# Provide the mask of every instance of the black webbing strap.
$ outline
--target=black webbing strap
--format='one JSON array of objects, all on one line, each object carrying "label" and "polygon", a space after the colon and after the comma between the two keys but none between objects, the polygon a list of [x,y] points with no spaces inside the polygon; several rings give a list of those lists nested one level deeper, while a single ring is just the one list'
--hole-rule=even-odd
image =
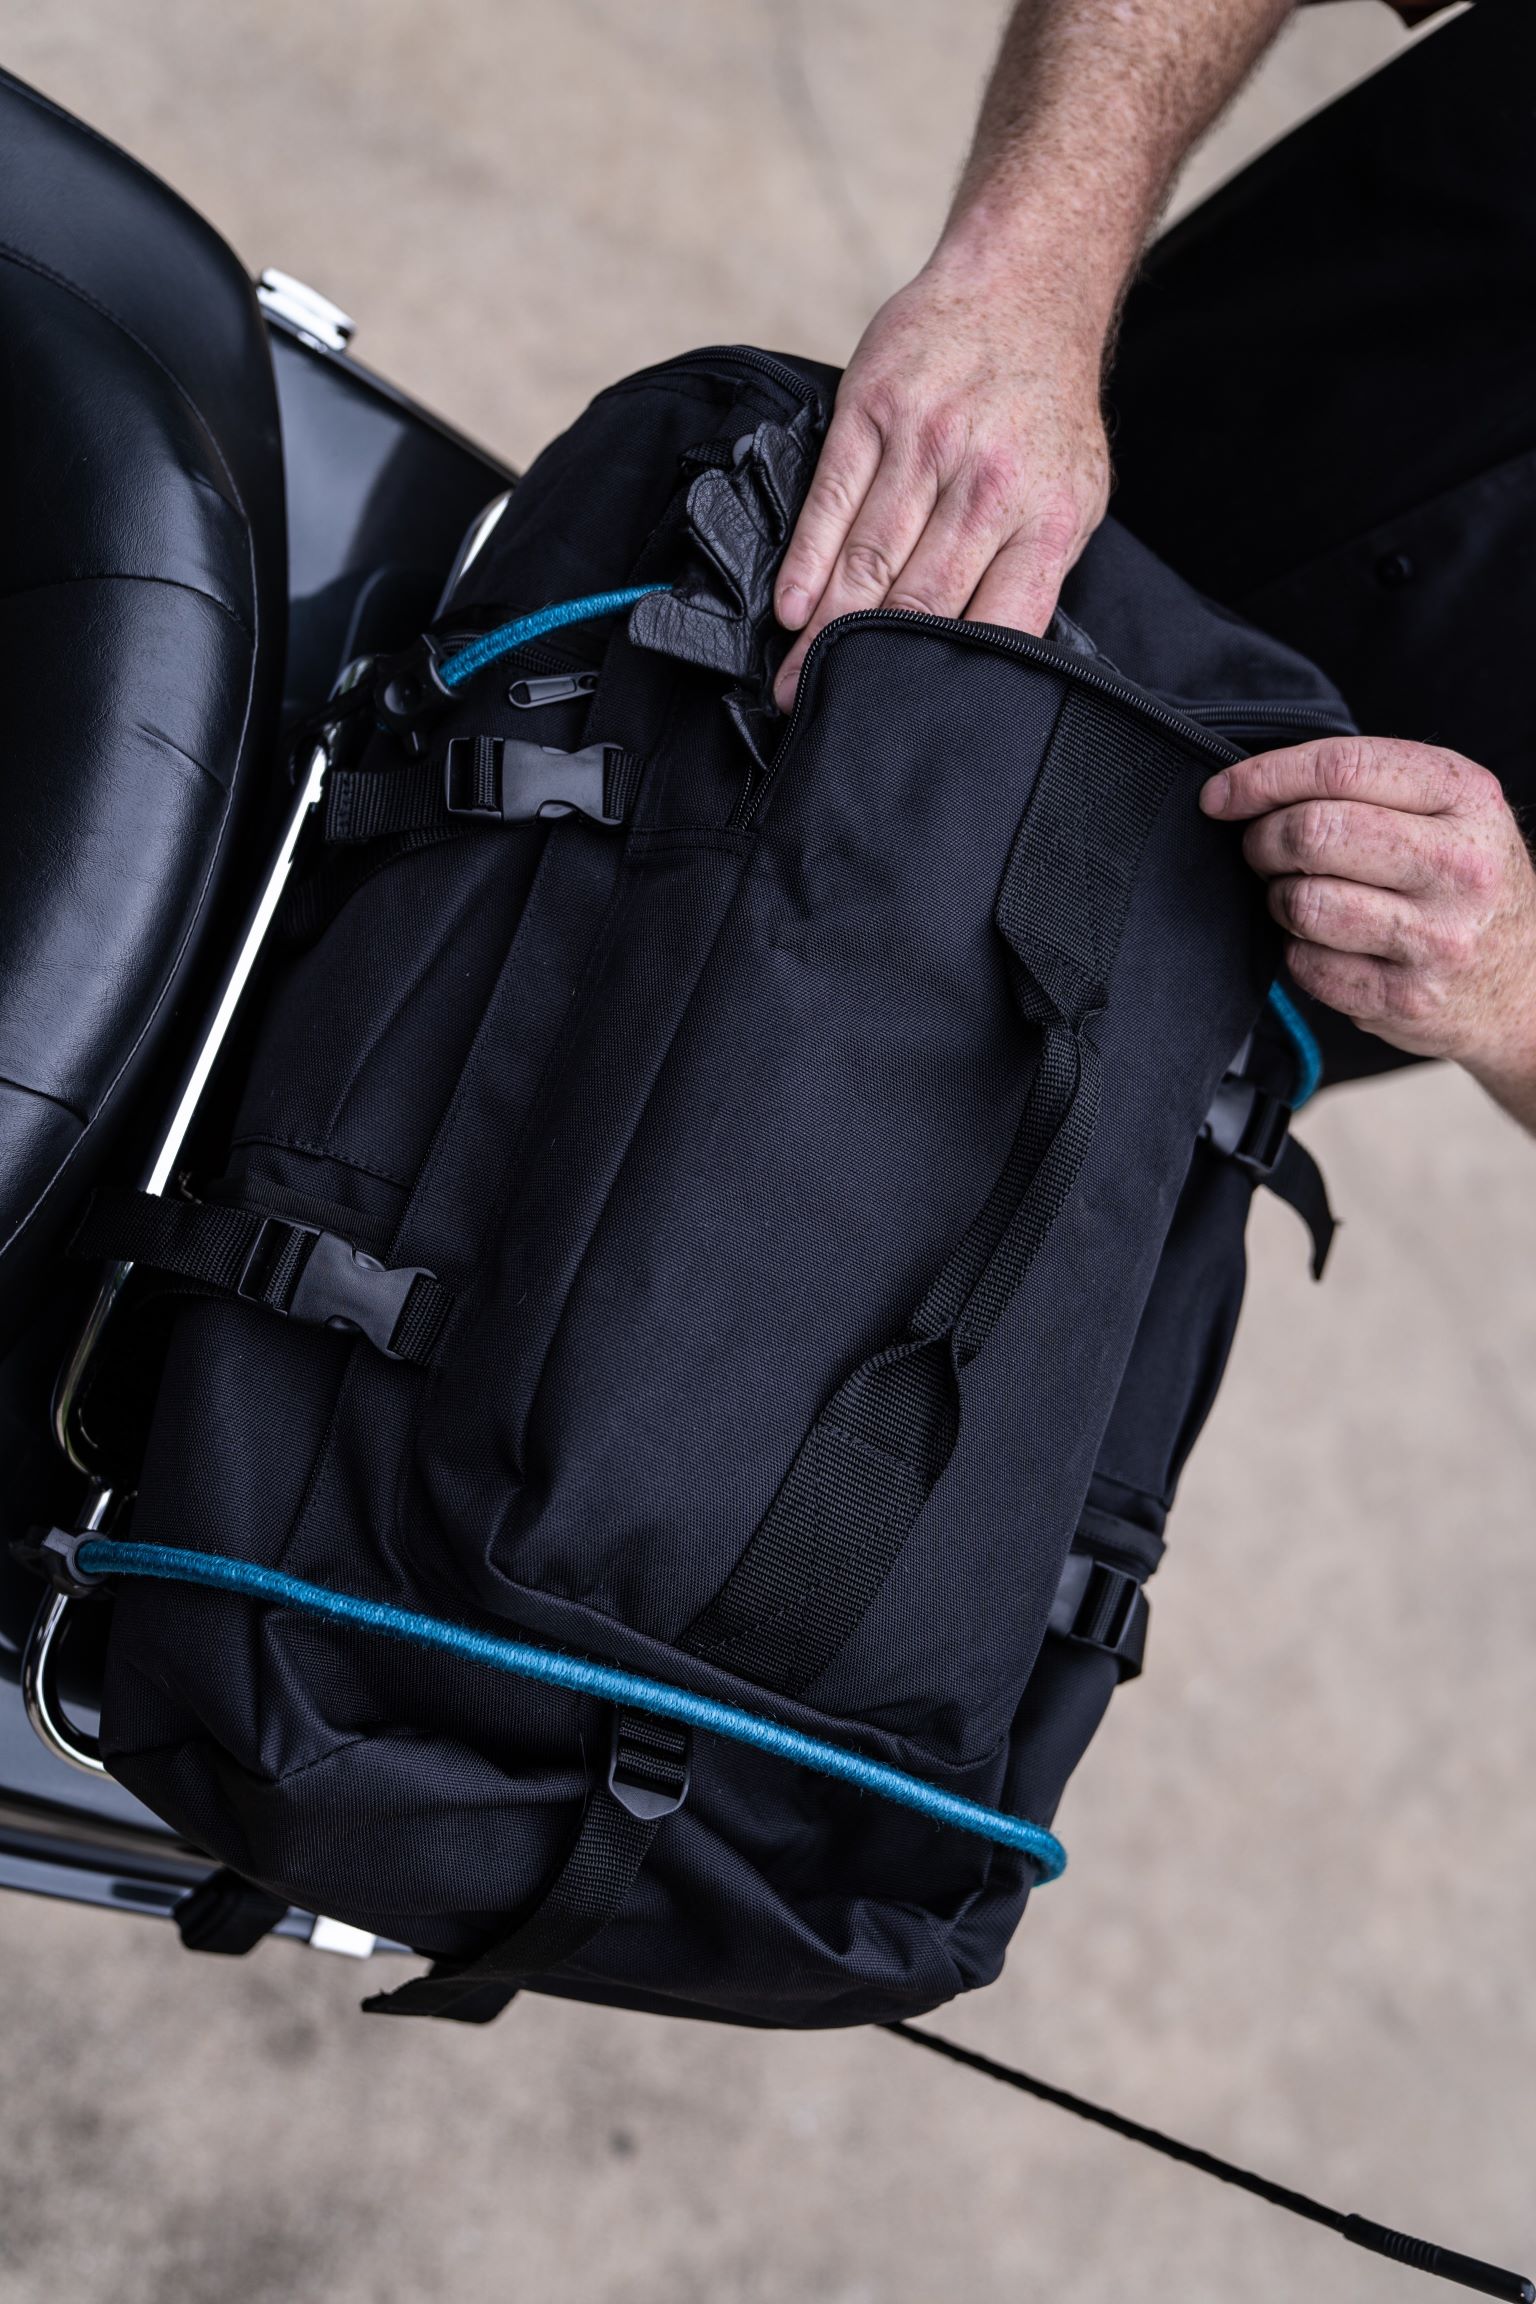
[{"label": "black webbing strap", "polygon": [[173,1906],[173,1917],[183,1945],[190,1950],[226,1956],[243,1956],[268,1936],[289,1911],[288,1899],[276,1895],[228,1868],[219,1868]]},{"label": "black webbing strap", "polygon": [[136,1265],[192,1283],[200,1292],[244,1302],[303,1322],[357,1331],[389,1358],[420,1364],[431,1358],[451,1308],[451,1298],[433,1274],[421,1267],[387,1268],[333,1231],[237,1206],[172,1199],[117,1188],[97,1191],[68,1249],[81,1260]]},{"label": "black webbing strap", "polygon": [[1291,1106],[1248,1075],[1239,1065],[1223,1079],[1201,1132],[1202,1140],[1295,1210],[1307,1227],[1311,1242],[1311,1269],[1314,1280],[1322,1278],[1337,1226],[1321,1170],[1312,1155],[1290,1134]]},{"label": "black webbing strap", "polygon": [[575,1839],[558,1875],[530,1916],[485,1952],[468,1960],[436,1962],[426,1975],[363,2002],[365,2012],[442,2018],[479,2023],[494,2020],[526,1980],[560,1965],[593,1939],[612,1919],[637,1877],[661,1824],[683,1803],[689,1782],[689,1736],[685,1727],[623,1710],[615,1715],[608,1783],[593,1789]]},{"label": "black webbing strap", "polygon": [[640,758],[617,744],[595,744],[571,753],[515,738],[484,733],[452,739],[444,749],[423,757],[388,751],[385,764],[333,769],[327,779],[321,833],[330,845],[350,845],[446,827],[462,829],[578,814],[603,825],[617,826],[627,819],[639,778]]},{"label": "black webbing strap", "polygon": [[1292,1208],[1307,1226],[1311,1242],[1311,1271],[1314,1279],[1322,1279],[1337,1226],[1321,1169],[1311,1153],[1292,1136],[1288,1136],[1277,1162],[1262,1180],[1264,1187]]},{"label": "black webbing strap", "polygon": [[1075,1183],[1092,1138],[1099,1098],[1099,1059],[1087,1028],[1104,1006],[1144,844],[1164,799],[1191,756],[1181,743],[1112,705],[1073,689],[1066,700],[1004,875],[994,919],[1011,957],[1014,992],[1023,1016],[1043,1033],[1035,1074],[1011,1149],[987,1201],[930,1286],[905,1333],[846,1377],[813,1424],[761,1525],[726,1583],[685,1634],[680,1646],[759,1683],[792,1693],[814,1681],[846,1641],[878,1592],[954,1448],[960,1413],[958,1374],[991,1333],[1026,1275]]}]

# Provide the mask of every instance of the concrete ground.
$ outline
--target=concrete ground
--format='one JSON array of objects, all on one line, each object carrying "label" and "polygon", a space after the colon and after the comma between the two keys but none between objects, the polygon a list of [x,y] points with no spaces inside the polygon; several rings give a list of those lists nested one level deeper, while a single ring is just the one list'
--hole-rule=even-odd
[{"label": "concrete ground", "polygon": [[[1509,2262],[1536,2259],[1536,2010],[1526,1900],[1536,1888],[1535,1729],[1526,1699],[1536,1622],[1529,1530],[1536,1412],[1536,1151],[1459,1077],[1425,1073],[1332,1098],[1305,1124],[1349,1222],[1325,1290],[1312,1290],[1292,1218],[1260,1206],[1250,1304],[1228,1388],[1190,1474],[1156,1596],[1151,1671],[1123,1695],[1065,1807],[1071,1879],[1036,1901],[1004,1982],[946,2017],[953,2033],[1339,2202]],[[14,1900],[0,1909],[0,2295],[6,2304],[473,2304],[567,2297],[594,2304],[930,2304],[934,2299],[1243,2304],[1405,2297],[1407,2274],[880,2037],[758,2038],[527,2001],[492,2033],[364,2024],[354,1964],[273,1945],[240,1964],[188,1959],[164,1926]],[[614,374],[690,342],[743,337],[840,357],[869,308],[921,258],[959,156],[995,17],[949,0],[442,1],[158,0],[0,0],[0,60],[121,139],[207,211],[252,263],[279,262],[354,309],[365,356],[519,459]],[[1302,23],[1192,172],[1206,182],[1395,44],[1394,20],[1372,0],[1349,0]]]}]

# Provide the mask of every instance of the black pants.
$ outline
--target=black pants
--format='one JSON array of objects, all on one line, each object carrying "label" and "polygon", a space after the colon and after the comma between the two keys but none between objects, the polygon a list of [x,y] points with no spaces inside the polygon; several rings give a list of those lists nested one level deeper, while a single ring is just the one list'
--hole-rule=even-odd
[{"label": "black pants", "polygon": [[[1309,654],[1334,676],[1366,731],[1440,741],[1493,768],[1516,807],[1536,805],[1536,34],[1530,0],[1479,0],[1475,8],[1414,47],[1244,170],[1158,244],[1129,300],[1111,387],[1118,516],[1196,584]],[[1411,1061],[1315,1006],[1330,1080]]]}]

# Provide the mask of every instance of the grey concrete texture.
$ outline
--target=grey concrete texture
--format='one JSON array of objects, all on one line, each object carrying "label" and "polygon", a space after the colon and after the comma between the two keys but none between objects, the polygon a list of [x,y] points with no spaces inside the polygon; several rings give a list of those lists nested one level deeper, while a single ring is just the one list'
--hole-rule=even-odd
[{"label": "grey concrete texture", "polygon": [[[1250,1299],[1229,1383],[1189,1475],[1157,1590],[1149,1674],[1122,1694],[1062,1810],[1072,1871],[1035,1902],[1000,1984],[945,2015],[954,2034],[1338,2202],[1509,2262],[1536,2257],[1536,2004],[1527,1915],[1536,1880],[1532,1475],[1536,1455],[1536,1150],[1460,1077],[1424,1071],[1330,1097],[1304,1123],[1348,1221],[1326,1287],[1313,1289],[1290,1215],[1258,1208]],[[360,1967],[279,1944],[234,1963],[188,1958],[165,1926],[14,1899],[0,1907],[0,2294],[7,2304],[487,2304],[565,2297],[601,2304],[924,2304],[953,2297],[1097,2304],[1132,2289],[1152,2304],[1359,2304],[1426,2291],[1334,2240],[877,2036],[759,2037],[525,2000],[492,2032],[372,2024],[355,2015]],[[843,357],[872,305],[921,260],[959,160],[996,19],[948,0],[676,0],[667,10],[612,0],[331,0],[75,0],[68,10],[0,0],[0,59],[128,145],[202,206],[253,264],[281,263],[356,311],[363,354],[508,454],[524,459],[613,374],[691,342],[739,337]],[[1186,197],[1396,44],[1394,20],[1372,0],[1351,0],[1300,23],[1192,169]]]}]

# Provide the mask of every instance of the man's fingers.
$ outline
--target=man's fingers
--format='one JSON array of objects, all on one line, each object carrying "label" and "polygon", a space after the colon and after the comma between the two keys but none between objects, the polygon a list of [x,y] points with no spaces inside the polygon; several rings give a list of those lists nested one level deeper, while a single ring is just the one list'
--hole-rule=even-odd
[{"label": "man's fingers", "polygon": [[881,462],[881,436],[873,423],[857,410],[834,411],[811,484],[780,568],[775,590],[775,611],[782,626],[799,630],[813,614],[847,533],[862,505]]},{"label": "man's fingers", "polygon": [[1287,944],[1284,956],[1288,972],[1301,989],[1369,1031],[1378,1033],[1398,1045],[1413,1046],[1443,1013],[1443,1001],[1433,981],[1419,971],[1380,958],[1331,950],[1326,947],[1293,940]]},{"label": "man's fingers", "polygon": [[1004,539],[982,514],[972,489],[963,480],[943,487],[923,530],[887,594],[885,605],[912,612],[951,617],[961,616]]},{"label": "man's fingers", "polygon": [[1274,810],[1250,822],[1243,838],[1243,853],[1250,866],[1264,878],[1298,874],[1317,874],[1417,894],[1439,883],[1455,860],[1455,847],[1446,829],[1431,820],[1371,804],[1313,798]]},{"label": "man's fingers", "polygon": [[1049,532],[1037,532],[1017,537],[994,556],[965,612],[968,619],[1042,635],[1050,621],[1071,556]]},{"label": "man's fingers", "polygon": [[837,616],[880,606],[885,600],[928,521],[938,493],[936,478],[894,445],[886,450],[854,521],[848,531],[813,610],[779,673],[775,693],[781,710],[789,707],[805,652],[821,628]]},{"label": "man's fingers", "polygon": [[1311,996],[1367,1028],[1395,1017],[1401,1004],[1403,971],[1380,959],[1335,952],[1323,947],[1293,940],[1285,949],[1286,968],[1293,981]]},{"label": "man's fingers", "polygon": [[1297,939],[1341,953],[1379,958],[1407,968],[1434,970],[1463,964],[1476,931],[1459,914],[1418,904],[1397,892],[1321,876],[1299,876],[1270,882],[1268,901],[1272,916]]},{"label": "man's fingers", "polygon": [[1042,635],[1054,612],[1061,585],[1094,522],[1077,495],[1061,488],[1036,492],[1006,538],[1001,538],[965,613],[969,619]]},{"label": "man's fingers", "polygon": [[1432,815],[1475,811],[1491,805],[1499,787],[1488,771],[1454,753],[1429,745],[1353,736],[1335,736],[1256,756],[1218,773],[1204,786],[1200,803],[1207,813],[1231,822],[1247,820],[1283,806],[1316,798],[1377,805],[1411,814]]}]

